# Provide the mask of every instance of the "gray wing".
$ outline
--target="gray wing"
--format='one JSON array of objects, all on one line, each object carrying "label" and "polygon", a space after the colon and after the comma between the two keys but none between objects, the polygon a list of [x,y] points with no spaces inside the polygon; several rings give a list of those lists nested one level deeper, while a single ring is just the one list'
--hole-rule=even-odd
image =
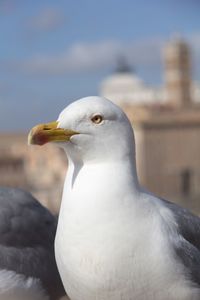
[{"label": "gray wing", "polygon": [[0,269],[5,269],[14,271],[19,274],[23,274],[27,277],[32,277],[39,278],[44,288],[51,297],[49,299],[56,299],[65,294],[56,265],[54,253],[54,241],[57,224],[56,218],[45,208],[27,192],[17,189],[0,187]]},{"label": "gray wing", "polygon": [[196,283],[200,288],[200,217],[196,216],[186,209],[168,201],[161,199],[164,205],[168,207],[172,211],[176,221],[178,229],[179,238],[174,245],[174,248],[177,256],[185,266],[188,271],[188,275],[192,281]]}]

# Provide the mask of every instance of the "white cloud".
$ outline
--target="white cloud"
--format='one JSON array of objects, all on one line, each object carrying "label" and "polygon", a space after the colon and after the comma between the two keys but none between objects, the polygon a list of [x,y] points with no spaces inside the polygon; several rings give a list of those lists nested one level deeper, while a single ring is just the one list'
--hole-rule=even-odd
[{"label": "white cloud", "polygon": [[32,73],[60,74],[71,72],[76,72],[92,70],[100,69],[113,63],[117,55],[121,50],[121,45],[115,42],[111,41],[106,41],[92,44],[81,43],[73,45],[71,48],[64,52],[54,56],[38,55],[30,59],[23,62],[21,66],[23,70]]},{"label": "white cloud", "polygon": [[159,38],[153,40],[139,41],[136,43],[121,43],[123,42],[109,40],[92,43],[77,43],[67,50],[54,56],[42,55],[37,55],[20,63],[17,63],[17,67],[25,72],[39,74],[43,74],[56,75],[71,72],[93,71],[105,68],[112,68],[114,67],[119,56],[123,56],[133,65],[142,65],[148,66],[156,64],[160,62],[160,53],[163,41]]},{"label": "white cloud", "polygon": [[[124,56],[130,64],[137,67],[150,68],[161,66],[162,62],[162,51],[166,40],[159,38],[140,40],[136,42],[123,43],[119,41],[114,41],[110,40],[91,43],[79,43],[75,44],[65,51],[52,56],[44,55],[37,55],[24,61],[12,63],[10,64],[12,68],[23,71],[23,72],[33,74],[56,75],[60,75],[74,72],[76,73],[80,72],[101,70],[107,68],[113,68],[116,64],[118,57]],[[190,44],[194,54],[193,60],[196,64],[200,63],[200,33],[192,36],[188,36],[187,39]]]},{"label": "white cloud", "polygon": [[61,11],[54,8],[47,7],[29,20],[28,23],[30,29],[34,31],[50,31],[61,26],[63,24],[64,20],[64,16],[62,12]]}]

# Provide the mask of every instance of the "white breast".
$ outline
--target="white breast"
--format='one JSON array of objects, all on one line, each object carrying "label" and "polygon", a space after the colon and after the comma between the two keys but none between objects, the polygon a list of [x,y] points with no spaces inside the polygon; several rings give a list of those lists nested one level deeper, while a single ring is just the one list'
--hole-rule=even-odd
[{"label": "white breast", "polygon": [[106,181],[104,190],[109,192],[98,195],[99,185],[94,183],[102,181],[91,181],[91,189],[84,190],[84,180],[79,176],[80,182],[71,189],[67,185],[67,191],[64,192],[56,238],[56,258],[59,270],[67,293],[71,300],[147,300],[199,300],[199,291],[193,289],[183,276],[184,267],[175,260],[174,253],[169,240],[170,236],[167,226],[163,226],[163,219],[153,201],[141,199],[141,193],[135,193],[137,198],[132,199],[128,196],[118,202],[117,195],[121,196],[116,177],[114,182],[115,188],[110,191]]},{"label": "white breast", "polygon": [[[60,273],[64,283],[66,291],[72,300],[91,300],[95,299],[102,300],[122,300],[120,299],[131,300],[170,300],[199,299],[199,292],[191,290],[183,275],[183,268],[174,260],[172,251],[169,247],[168,241],[162,232],[157,231],[156,221],[150,224],[150,219],[141,219],[141,223],[135,222],[129,223],[124,219],[122,224],[114,224],[112,220],[109,222],[101,224],[95,223],[88,227],[89,222],[80,222],[75,218],[70,218],[69,222],[65,223],[66,227],[62,227],[62,221],[59,226],[63,229],[58,234],[56,238],[56,257]],[[181,290],[177,296],[177,289]]]}]

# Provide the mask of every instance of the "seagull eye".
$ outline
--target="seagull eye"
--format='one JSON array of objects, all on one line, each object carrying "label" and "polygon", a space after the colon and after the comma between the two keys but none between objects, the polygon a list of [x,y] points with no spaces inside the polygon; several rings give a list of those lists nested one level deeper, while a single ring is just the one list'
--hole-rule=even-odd
[{"label": "seagull eye", "polygon": [[91,120],[92,122],[96,124],[100,124],[103,120],[103,117],[100,115],[96,115],[92,117]]}]

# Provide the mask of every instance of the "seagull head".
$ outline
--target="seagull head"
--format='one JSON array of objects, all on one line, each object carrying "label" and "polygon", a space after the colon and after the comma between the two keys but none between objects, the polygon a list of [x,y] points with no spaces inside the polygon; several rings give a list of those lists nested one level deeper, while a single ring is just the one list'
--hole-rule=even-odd
[{"label": "seagull head", "polygon": [[45,124],[36,125],[29,133],[29,144],[42,145],[51,142],[55,143],[64,148],[69,158],[74,161],[91,162],[104,161],[108,160],[125,159],[128,155],[134,157],[134,137],[132,128],[130,122],[124,112],[116,105],[110,101],[102,97],[93,96],[80,99],[67,106],[60,114],[56,121]]}]

